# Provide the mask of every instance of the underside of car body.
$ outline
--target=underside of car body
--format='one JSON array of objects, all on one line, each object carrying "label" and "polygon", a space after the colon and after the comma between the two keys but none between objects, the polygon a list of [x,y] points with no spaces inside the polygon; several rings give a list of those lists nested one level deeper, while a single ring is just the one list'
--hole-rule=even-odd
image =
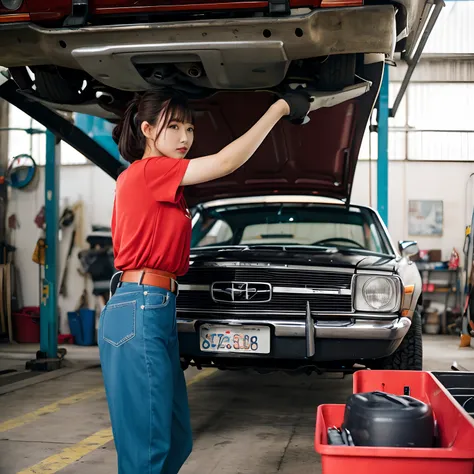
[{"label": "underside of car body", "polygon": [[[349,0],[327,0],[312,2],[304,0],[249,2],[239,1],[214,3],[201,1],[169,3],[112,1],[78,2],[62,1],[48,2],[47,9],[40,0],[3,1],[20,7],[0,8],[0,65],[8,68],[21,93],[52,108],[86,113],[117,121],[133,94],[151,88],[169,88],[181,91],[194,100],[206,99],[221,91],[268,91],[273,97],[301,85],[312,91],[338,91],[368,79],[367,65],[393,59],[394,54],[411,46],[416,36],[425,4],[424,0],[404,0],[400,2]],[[375,77],[375,88],[380,79]]]},{"label": "underside of car body", "polygon": [[[64,111],[72,122],[74,112],[100,117],[116,124],[134,94],[153,88],[173,89],[186,94],[195,112],[196,137],[189,158],[215,153],[248,130],[278,97],[298,87],[304,87],[312,97],[310,122],[302,126],[280,122],[257,151],[253,160],[227,180],[218,180],[215,197],[227,197],[229,187],[242,186],[247,195],[253,195],[252,184],[266,182],[266,192],[304,192],[349,200],[354,172],[366,125],[377,99],[384,70],[398,52],[412,54],[428,27],[428,18],[433,4],[424,0],[403,0],[399,2],[350,0],[326,0],[309,3],[305,0],[252,2],[228,1],[213,3],[171,1],[167,3],[116,1],[58,0],[45,5],[39,0],[0,0],[0,65],[6,67],[9,81],[1,87],[0,95],[64,137],[69,138],[59,120],[47,111]],[[120,167],[111,156],[101,156],[92,144],[85,152],[86,156],[116,178]],[[208,193],[205,184],[186,190],[191,207]],[[83,147],[74,140],[70,145]],[[286,173],[285,182],[278,176]]]}]

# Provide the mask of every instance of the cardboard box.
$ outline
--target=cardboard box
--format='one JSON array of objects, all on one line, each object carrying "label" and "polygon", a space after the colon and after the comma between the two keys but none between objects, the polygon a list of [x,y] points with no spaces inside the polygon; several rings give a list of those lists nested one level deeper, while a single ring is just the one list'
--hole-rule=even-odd
[{"label": "cardboard box", "polygon": [[438,262],[442,261],[442,251],[439,249],[433,249],[428,251],[428,257],[430,262]]}]

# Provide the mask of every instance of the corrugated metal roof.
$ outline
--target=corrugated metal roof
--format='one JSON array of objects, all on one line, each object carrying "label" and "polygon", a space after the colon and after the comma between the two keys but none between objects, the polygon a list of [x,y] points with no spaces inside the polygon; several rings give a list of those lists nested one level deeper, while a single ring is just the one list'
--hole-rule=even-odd
[{"label": "corrugated metal roof", "polygon": [[[436,58],[431,55],[425,54],[416,67],[413,76],[411,77],[410,84],[417,82],[474,82],[474,54],[472,59],[460,58],[456,56],[449,58]],[[406,63],[402,63],[401,61],[397,61],[397,67],[390,67],[390,81],[401,82],[407,71]]]},{"label": "corrugated metal roof", "polygon": [[418,132],[407,132],[408,143],[407,158],[410,160],[443,160],[466,161],[471,161],[474,154],[474,132],[427,132],[422,131]]},{"label": "corrugated metal roof", "polygon": [[[406,159],[406,135],[404,131],[396,130],[390,130],[388,139],[389,151],[389,160],[402,160]],[[376,161],[378,154],[378,140],[377,133],[373,132],[371,135],[371,150],[369,147],[369,131],[367,129],[364,135],[359,154],[359,160],[370,160]]]},{"label": "corrugated metal roof", "polygon": [[[416,83],[410,85],[404,99],[404,103],[397,114],[396,119],[389,119],[389,156],[391,160],[441,160],[472,161],[474,157],[474,122],[471,117],[474,109],[474,83],[434,84],[426,84]],[[360,150],[359,159],[364,160],[369,158],[369,143],[367,130]],[[371,154],[374,161],[377,156],[377,133],[372,133],[372,147]],[[390,103],[393,103],[399,84],[390,83]],[[405,123],[407,110],[409,123]],[[405,105],[408,100],[408,111]],[[374,116],[373,123],[377,122]]]},{"label": "corrugated metal roof", "polygon": [[474,83],[469,84],[465,83],[445,84],[427,84],[415,83],[409,85],[408,92],[406,97],[409,105],[408,110],[408,125],[417,129],[448,130],[474,130],[473,109],[474,111]]},{"label": "corrugated metal roof", "polygon": [[474,1],[447,1],[439,16],[428,41],[424,49],[424,54],[438,54],[442,53],[449,54],[465,54],[470,53],[474,54]]},{"label": "corrugated metal roof", "polygon": [[[474,131],[456,132],[445,132],[390,130],[388,139],[389,147],[389,159],[393,160],[438,161],[472,161],[474,154]],[[369,134],[367,130],[363,140],[359,155],[359,160],[367,160],[370,158],[375,161],[377,160],[377,133],[372,133],[371,139],[372,149],[369,151]]]}]

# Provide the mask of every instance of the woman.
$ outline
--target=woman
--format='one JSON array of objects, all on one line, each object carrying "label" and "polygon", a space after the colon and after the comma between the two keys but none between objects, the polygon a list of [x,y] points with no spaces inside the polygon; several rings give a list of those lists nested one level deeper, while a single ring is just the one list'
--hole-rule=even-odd
[{"label": "woman", "polygon": [[121,155],[132,164],[121,173],[117,181],[112,221],[112,234],[116,269],[122,271],[117,289],[102,312],[99,325],[99,348],[105,387],[118,459],[118,474],[176,474],[192,450],[192,437],[185,379],[180,363],[175,314],[177,289],[176,277],[186,273],[190,254],[191,216],[183,196],[183,187],[209,181],[232,173],[249,159],[278,121],[284,116],[301,124],[309,109],[309,99],[305,93],[292,93],[276,101],[250,130],[216,154],[190,160],[185,158],[194,141],[194,128],[192,114],[183,97],[150,91],[135,99],[129,106],[113,134]]}]

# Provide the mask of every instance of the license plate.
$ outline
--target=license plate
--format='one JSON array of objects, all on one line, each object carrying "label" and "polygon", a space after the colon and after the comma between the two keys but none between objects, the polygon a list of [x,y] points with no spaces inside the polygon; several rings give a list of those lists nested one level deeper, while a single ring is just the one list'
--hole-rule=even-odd
[{"label": "license plate", "polygon": [[203,325],[200,329],[200,347],[201,351],[210,352],[249,353],[263,353],[268,354],[270,351],[270,328],[265,326],[235,326]]}]

